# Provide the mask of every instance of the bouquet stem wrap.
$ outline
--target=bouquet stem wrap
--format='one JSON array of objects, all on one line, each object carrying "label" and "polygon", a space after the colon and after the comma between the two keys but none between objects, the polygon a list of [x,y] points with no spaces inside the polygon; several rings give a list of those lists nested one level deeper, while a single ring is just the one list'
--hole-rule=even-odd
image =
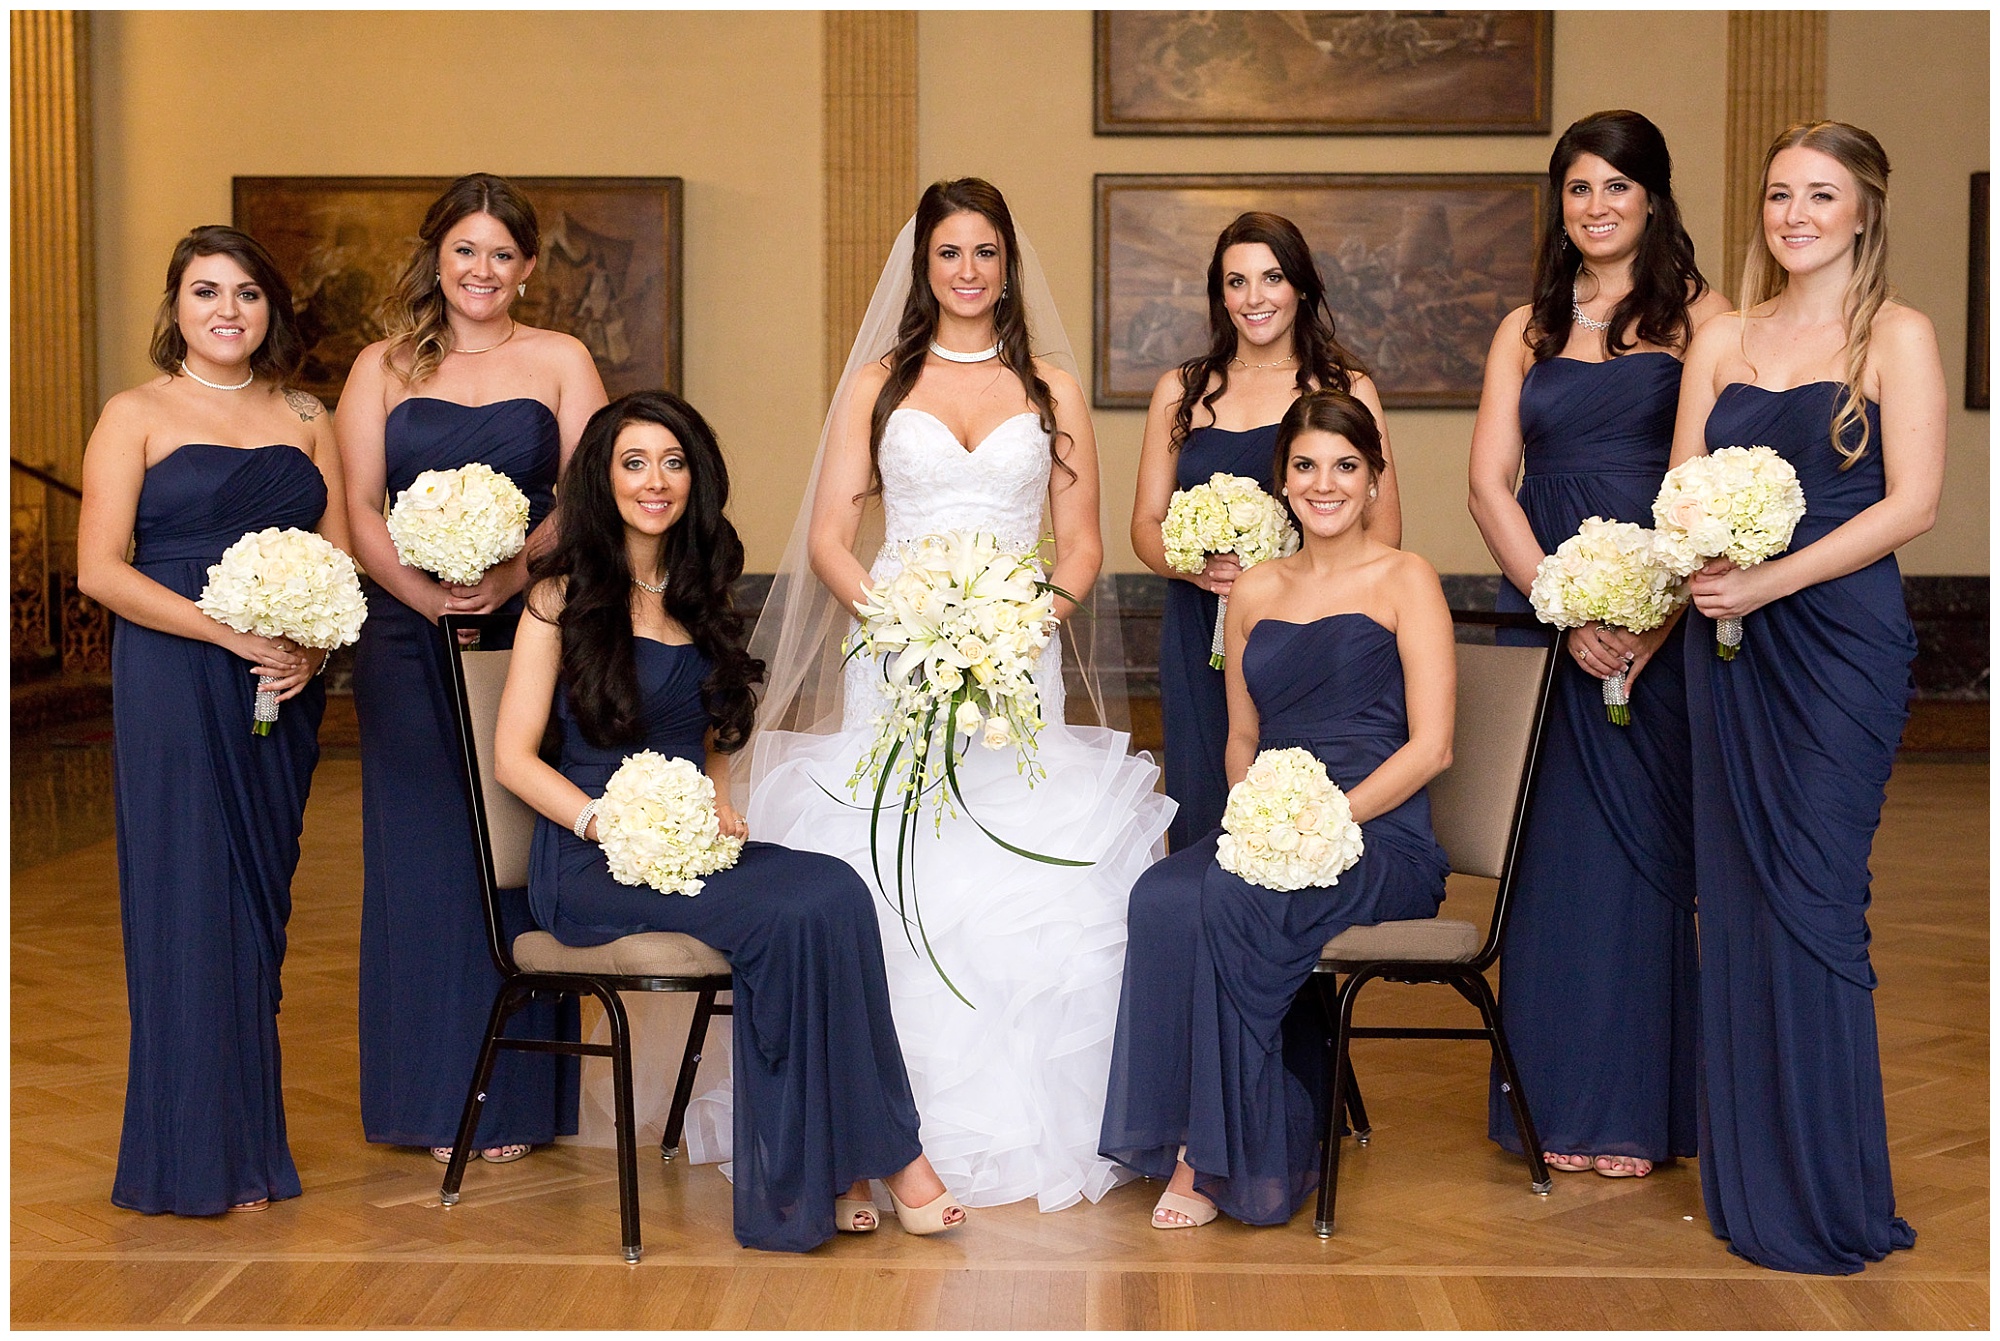
[{"label": "bouquet stem wrap", "polygon": [[1716,644],[1718,656],[1724,660],[1734,660],[1743,639],[1743,619],[1739,616],[1726,616],[1716,621]]},{"label": "bouquet stem wrap", "polygon": [[1225,666],[1224,641],[1224,629],[1228,600],[1227,595],[1218,597],[1218,609],[1214,623],[1209,663],[1211,668],[1219,670]]},{"label": "bouquet stem wrap", "polygon": [[274,723],[278,720],[279,708],[275,691],[269,687],[272,683],[271,678],[260,676],[253,703],[253,733],[260,736],[268,736]]},{"label": "bouquet stem wrap", "polygon": [[1627,686],[1627,673],[1623,668],[1602,682],[1602,700],[1606,708],[1607,719],[1615,725],[1626,726],[1630,724],[1629,696]]}]

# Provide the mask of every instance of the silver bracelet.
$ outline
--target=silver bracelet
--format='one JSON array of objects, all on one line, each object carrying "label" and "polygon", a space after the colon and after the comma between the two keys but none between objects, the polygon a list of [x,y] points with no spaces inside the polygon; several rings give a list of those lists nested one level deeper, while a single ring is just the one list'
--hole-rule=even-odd
[{"label": "silver bracelet", "polygon": [[572,827],[574,835],[588,842],[588,829],[599,808],[601,798],[590,799],[579,813]]}]

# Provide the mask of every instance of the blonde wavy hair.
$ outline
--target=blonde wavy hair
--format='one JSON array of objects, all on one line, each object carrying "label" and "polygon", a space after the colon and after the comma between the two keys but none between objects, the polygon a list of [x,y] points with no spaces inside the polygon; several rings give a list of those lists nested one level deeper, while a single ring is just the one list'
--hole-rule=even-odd
[{"label": "blonde wavy hair", "polygon": [[[1888,245],[1887,227],[1889,160],[1877,139],[1871,133],[1841,121],[1798,122],[1779,134],[1766,153],[1760,182],[1768,182],[1770,167],[1777,154],[1791,147],[1809,148],[1830,155],[1851,173],[1858,187],[1862,227],[1854,242],[1852,271],[1844,297],[1847,360],[1843,383],[1846,394],[1833,413],[1829,428],[1832,445],[1841,454],[1843,471],[1862,458],[1871,440],[1861,380],[1869,352],[1872,321],[1890,294],[1886,276]],[[1741,282],[1738,307],[1745,314],[1786,290],[1788,275],[1767,247],[1761,225],[1749,246]],[[1844,432],[1858,424],[1861,438],[1852,451],[1843,444]]]},{"label": "blonde wavy hair", "polygon": [[491,216],[505,227],[525,257],[536,258],[539,248],[539,230],[535,211],[526,196],[504,178],[476,172],[459,178],[429,207],[419,233],[419,241],[379,315],[388,336],[381,358],[384,368],[410,386],[421,382],[436,370],[453,345],[439,279],[439,250],[447,233],[462,219],[480,212]]}]

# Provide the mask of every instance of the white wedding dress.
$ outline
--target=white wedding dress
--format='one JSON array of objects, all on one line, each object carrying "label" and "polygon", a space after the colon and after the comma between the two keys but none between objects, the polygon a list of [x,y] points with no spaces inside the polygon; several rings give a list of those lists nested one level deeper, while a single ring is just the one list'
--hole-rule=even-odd
[{"label": "white wedding dress", "polygon": [[[1017,772],[1015,751],[970,746],[958,771],[968,809],[993,833],[1031,851],[1093,863],[1067,868],[1033,861],[1002,849],[962,815],[935,829],[928,809],[918,827],[915,886],[931,948],[971,1007],[954,997],[894,909],[894,824],[886,825],[881,865],[890,897],[877,897],[894,1016],[921,1121],[924,1149],[954,1197],[974,1207],[1036,1198],[1043,1212],[1098,1198],[1129,1175],[1097,1153],[1124,958],[1126,905],[1133,882],[1160,855],[1174,803],[1154,789],[1159,771],[1148,756],[1130,754],[1125,733],[1065,724],[1059,645],[1052,639],[1036,676],[1046,722],[1035,753],[1046,775],[1032,786]],[[886,424],[879,453],[887,539],[870,575],[877,582],[897,571],[897,542],[948,529],[991,532],[1010,548],[1031,549],[1040,535],[1051,466],[1048,438],[1031,412],[1008,419],[968,452],[939,420],[920,410],[899,407]],[[747,823],[759,840],[838,855],[877,889],[869,848],[868,791],[854,799],[848,783],[882,703],[879,666],[856,657],[844,669],[842,730],[829,734],[766,732],[756,736]],[[726,1088],[699,1097],[688,1118],[694,1158],[718,1157],[729,1132]]]}]

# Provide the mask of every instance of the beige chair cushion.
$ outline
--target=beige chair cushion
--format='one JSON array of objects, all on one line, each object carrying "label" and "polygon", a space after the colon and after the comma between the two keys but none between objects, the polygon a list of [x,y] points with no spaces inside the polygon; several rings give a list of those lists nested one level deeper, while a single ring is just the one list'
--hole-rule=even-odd
[{"label": "beige chair cushion", "polygon": [[1325,944],[1321,959],[1348,962],[1387,960],[1410,960],[1445,963],[1471,961],[1482,944],[1482,931],[1472,923],[1438,918],[1386,922],[1374,925],[1351,927]]},{"label": "beige chair cushion", "polygon": [[685,934],[662,932],[635,933],[594,947],[568,947],[544,931],[531,931],[516,938],[512,949],[518,966],[526,971],[585,974],[606,974],[643,977],[688,977],[730,974],[731,968],[725,957],[711,947]]},{"label": "beige chair cushion", "polygon": [[1529,746],[1543,669],[1551,653],[1544,647],[1520,647],[1457,643],[1457,693],[1452,766],[1427,785],[1434,832],[1454,871],[1494,878],[1501,876],[1521,775]]}]

